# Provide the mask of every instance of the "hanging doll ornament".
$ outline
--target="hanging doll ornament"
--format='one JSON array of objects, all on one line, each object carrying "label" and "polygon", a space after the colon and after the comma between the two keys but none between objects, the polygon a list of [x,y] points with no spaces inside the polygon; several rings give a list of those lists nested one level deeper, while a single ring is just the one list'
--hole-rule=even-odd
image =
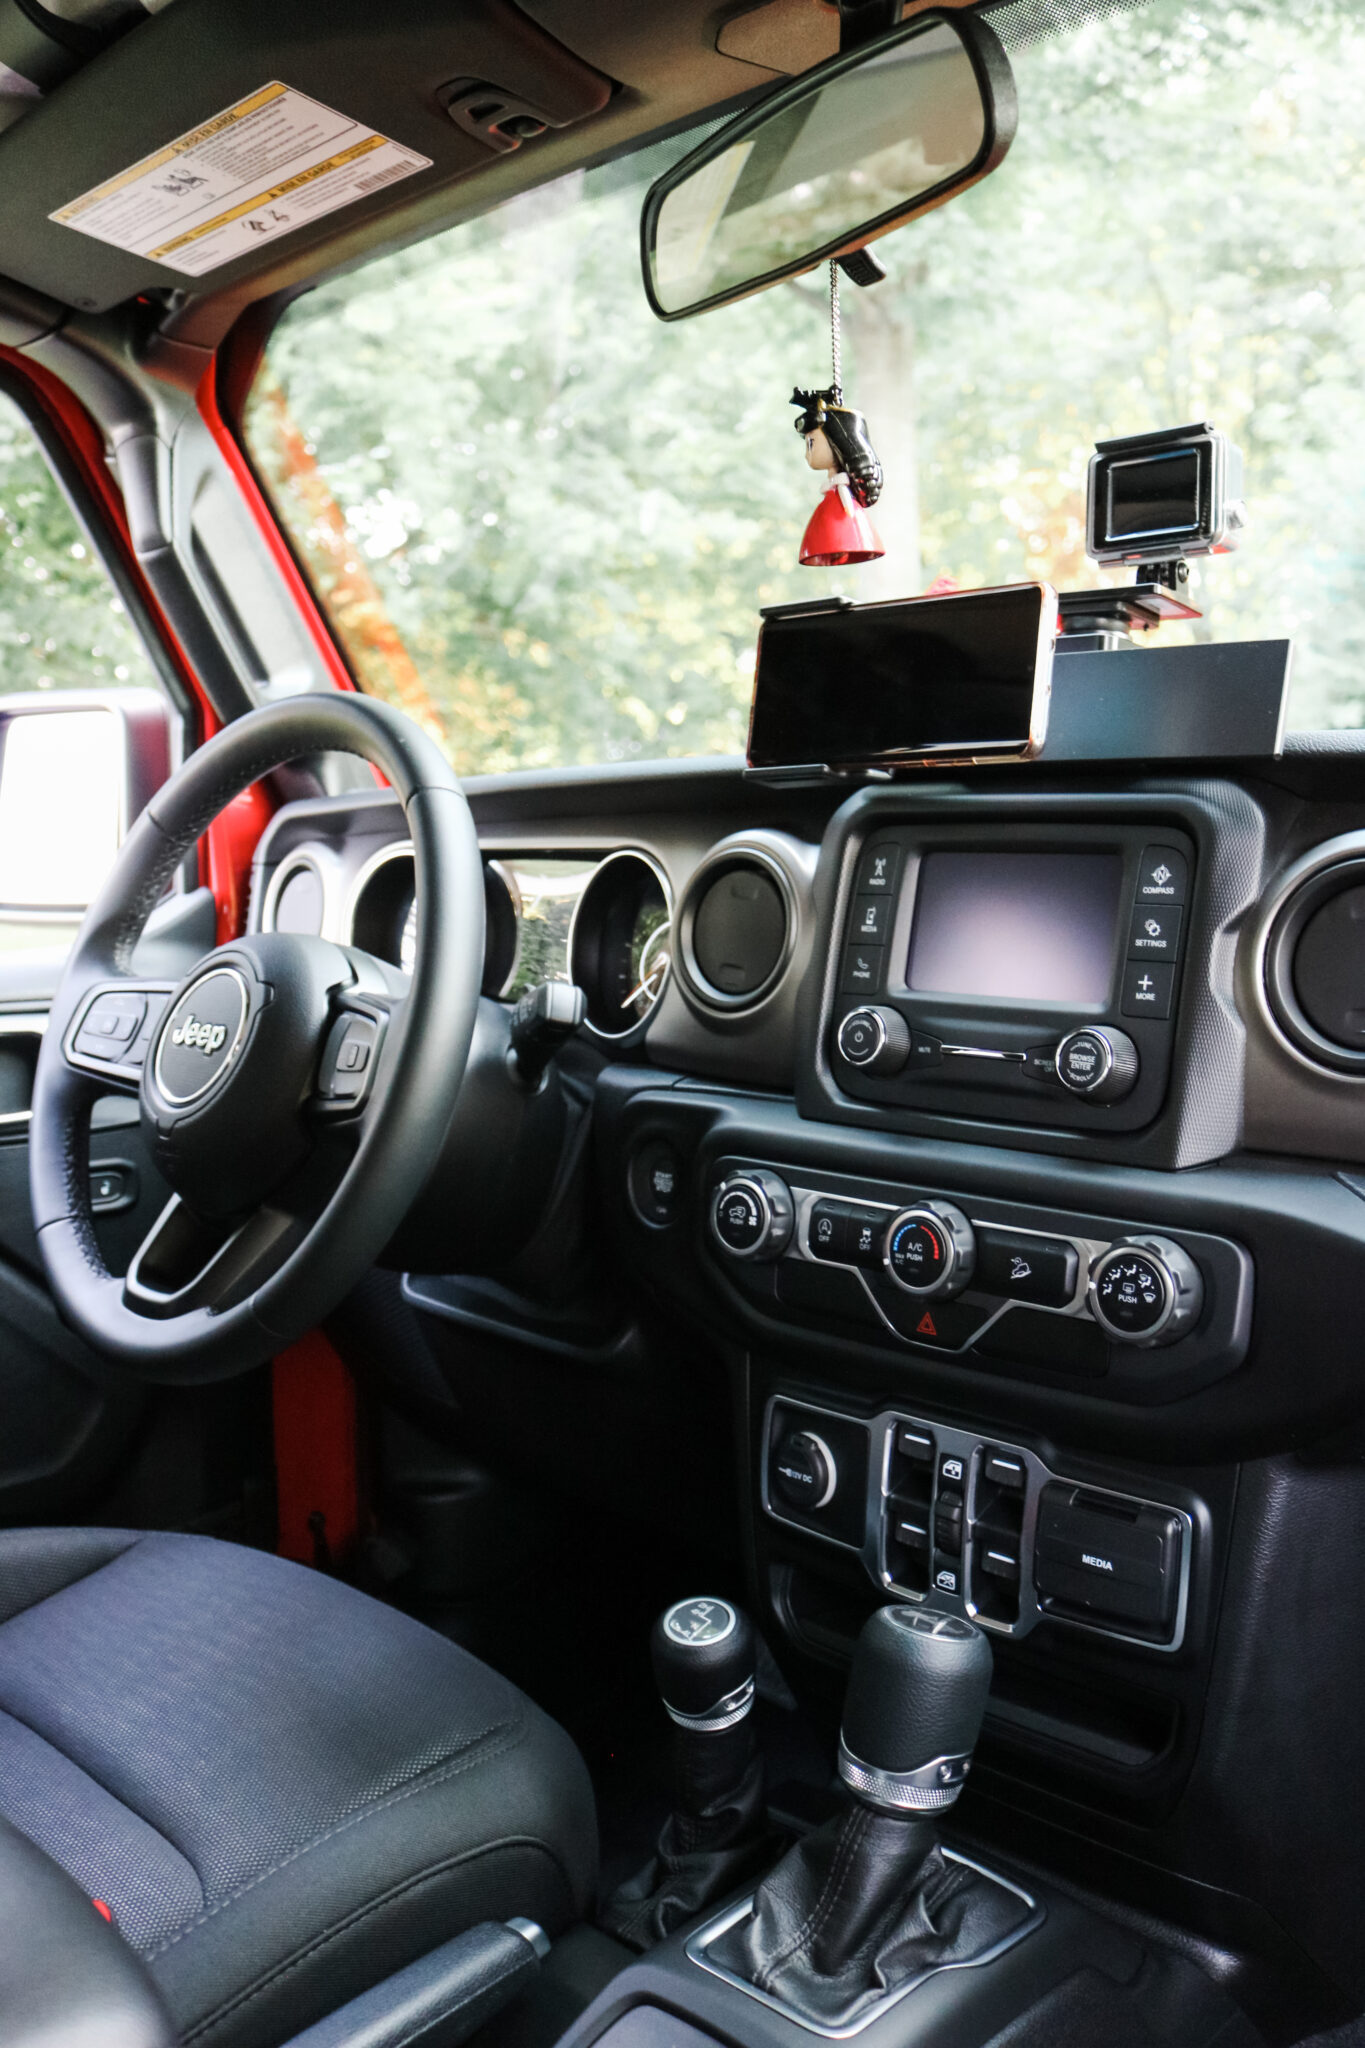
[{"label": "hanging doll ornament", "polygon": [[804,436],[807,464],[826,475],[821,498],[807,525],[798,558],[804,566],[840,566],[877,559],[886,552],[867,511],[881,495],[882,469],[869,440],[864,415],[842,401],[838,266],[830,262],[832,385],[826,390],[794,390],[791,402],[801,409],[795,428]]}]

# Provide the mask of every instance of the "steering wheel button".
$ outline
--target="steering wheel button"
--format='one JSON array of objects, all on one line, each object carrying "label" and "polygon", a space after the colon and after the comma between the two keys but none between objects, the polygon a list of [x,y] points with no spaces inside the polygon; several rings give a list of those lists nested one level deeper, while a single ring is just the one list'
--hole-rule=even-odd
[{"label": "steering wheel button", "polygon": [[371,1018],[354,1015],[342,1015],[332,1026],[320,1069],[318,1092],[333,1101],[351,1103],[359,1099],[364,1090],[366,1073],[377,1038],[377,1026]]}]

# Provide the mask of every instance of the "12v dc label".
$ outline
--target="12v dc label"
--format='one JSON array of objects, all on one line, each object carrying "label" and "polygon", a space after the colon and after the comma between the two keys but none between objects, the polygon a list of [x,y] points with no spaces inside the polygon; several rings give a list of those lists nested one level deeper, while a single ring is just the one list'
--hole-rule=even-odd
[{"label": "12v dc label", "polygon": [[428,167],[432,161],[279,82],[273,82],[54,212],[49,218],[129,253],[154,260],[196,277],[242,256],[277,237]]}]

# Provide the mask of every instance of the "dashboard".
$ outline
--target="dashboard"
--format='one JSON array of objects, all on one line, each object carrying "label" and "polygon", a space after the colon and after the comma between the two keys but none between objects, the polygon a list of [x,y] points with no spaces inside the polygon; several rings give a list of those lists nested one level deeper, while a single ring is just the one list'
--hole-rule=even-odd
[{"label": "dashboard", "polygon": [[[1295,1744],[1293,1687],[1237,1660],[1265,1631],[1266,1587],[1293,1584],[1293,1617],[1336,1613],[1363,1571],[1322,1515],[1314,1458],[1360,1441],[1359,1302],[1365,1274],[1365,754],[1290,744],[1281,760],[1189,774],[1018,766],[886,783],[765,784],[729,761],[475,780],[467,789],[485,860],[486,966],[475,1045],[440,1178],[393,1257],[414,1339],[384,1365],[391,1381],[429,1369],[538,1482],[595,1489],[674,1501],[664,1447],[719,1411],[737,1433],[708,1482],[734,1486],[751,1597],[768,1633],[817,1687],[878,1602],[928,1603],[973,1617],[993,1638],[996,1674],[976,1782],[1065,1865],[1079,1802],[1086,1845],[1235,1893],[1253,1840],[1213,1871],[1198,1843],[1223,1827],[1229,1802],[1207,1778],[1209,1744],[1265,1779],[1254,1748],[1237,1761],[1239,1714],[1262,1743]],[[284,806],[257,849],[252,926],[317,931],[404,965],[422,942],[421,885],[395,802],[381,792]],[[583,988],[586,1018],[533,1094],[508,1079],[514,1003],[547,978]],[[1270,1872],[1260,1888],[1310,1947],[1331,1902]]]}]

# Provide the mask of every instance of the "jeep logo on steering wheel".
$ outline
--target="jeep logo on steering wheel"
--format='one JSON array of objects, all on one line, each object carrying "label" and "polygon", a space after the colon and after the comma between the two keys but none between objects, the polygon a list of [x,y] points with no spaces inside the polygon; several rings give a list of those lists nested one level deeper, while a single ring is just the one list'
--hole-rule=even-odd
[{"label": "jeep logo on steering wheel", "polygon": [[165,1102],[180,1109],[210,1093],[230,1071],[244,1040],[250,1012],[247,984],[238,969],[224,965],[207,971],[185,989],[164,1020],[153,1066],[154,1083]]},{"label": "jeep logo on steering wheel", "polygon": [[217,1051],[225,1041],[228,1028],[223,1024],[210,1024],[197,1021],[191,1012],[186,1015],[184,1022],[171,1032],[171,1043],[176,1046],[194,1046],[207,1055]]}]

